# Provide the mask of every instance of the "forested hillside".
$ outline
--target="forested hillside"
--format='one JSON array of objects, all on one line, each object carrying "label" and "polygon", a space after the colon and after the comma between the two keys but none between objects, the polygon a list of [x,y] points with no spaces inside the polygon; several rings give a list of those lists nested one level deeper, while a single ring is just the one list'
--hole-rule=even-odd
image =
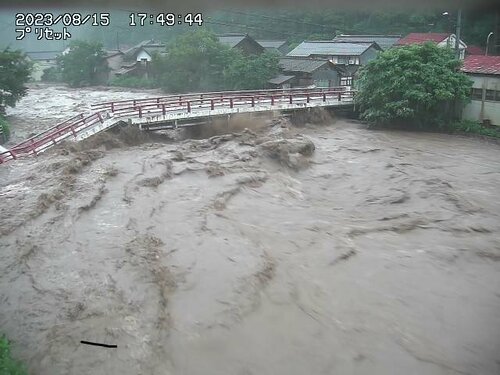
[{"label": "forested hillside", "polygon": [[[450,9],[448,17],[442,14],[447,9],[435,10],[424,13],[408,11],[380,12],[358,11],[341,11],[333,9],[315,10],[249,10],[225,9],[203,14],[203,27],[217,33],[247,33],[256,38],[279,39],[288,39],[292,44],[307,39],[330,39],[339,33],[356,34],[398,34],[405,35],[410,32],[454,32],[456,19],[456,14]],[[150,25],[129,27],[129,15],[133,12],[145,12],[145,9],[122,9],[111,12],[110,25],[106,27],[83,26],[70,28],[74,38],[84,39],[101,42],[109,49],[121,48],[132,45],[146,39],[153,39],[167,41],[188,30],[200,26],[168,26]],[[14,48],[21,48],[25,50],[61,50],[69,42],[36,40],[33,35],[22,41],[15,41],[14,13],[2,12],[0,16],[1,25],[0,48],[9,45]],[[462,37],[467,43],[484,46],[489,32],[495,30],[495,13],[464,11],[462,19]],[[78,11],[82,13],[96,12],[94,10],[52,9],[52,13],[71,12]]]}]

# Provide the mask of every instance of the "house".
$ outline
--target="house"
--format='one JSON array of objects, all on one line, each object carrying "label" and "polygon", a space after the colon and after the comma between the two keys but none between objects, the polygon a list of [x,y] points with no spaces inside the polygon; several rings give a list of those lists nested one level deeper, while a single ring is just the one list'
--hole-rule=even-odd
[{"label": "house", "polygon": [[270,52],[274,52],[281,55],[286,55],[289,51],[289,49],[288,44],[286,40],[256,40],[265,50]]},{"label": "house", "polygon": [[473,86],[471,94],[471,102],[465,105],[462,115],[462,118],[500,126],[500,56],[469,55],[471,56],[466,56],[461,70],[469,76],[473,81]]},{"label": "house", "polygon": [[308,57],[325,59],[342,68],[343,72],[342,78],[339,83],[346,86],[352,86],[359,67],[364,65],[370,61],[376,58],[377,54],[382,50],[377,43],[354,43],[326,41],[304,41],[286,55],[292,57]]},{"label": "house", "polygon": [[218,39],[221,44],[228,46],[233,49],[234,48],[241,50],[243,54],[248,55],[257,55],[263,53],[265,50],[263,46],[261,45],[247,34],[226,34],[222,35],[218,35]]},{"label": "house", "polygon": [[105,51],[105,59],[109,68],[109,72],[108,79],[112,79],[116,76],[116,72],[121,68],[124,63],[124,54],[122,51],[118,50],[109,50]]},{"label": "house", "polygon": [[132,47],[124,52],[124,61],[135,61],[146,65],[151,62],[154,54],[164,52],[166,45],[160,42],[153,40],[148,40],[140,43]]},{"label": "house", "polygon": [[28,59],[33,63],[33,67],[31,75],[31,79],[34,81],[41,81],[41,79],[45,70],[51,67],[56,67],[57,56],[61,55],[61,51],[34,51],[32,52],[26,52]]},{"label": "house", "polygon": [[283,73],[269,82],[278,88],[303,87],[322,87],[326,88],[339,86],[341,81],[341,77],[348,74],[341,67],[334,64],[327,59],[322,58],[296,57],[287,57],[280,58],[279,65]]},{"label": "house", "polygon": [[[422,44],[428,42],[436,43],[438,46],[443,47],[455,48],[455,42],[456,38],[455,34],[441,33],[410,33],[405,37],[399,40],[394,46],[400,46],[416,44]],[[460,59],[464,59],[465,53],[467,46],[461,39],[459,42]]]},{"label": "house", "polygon": [[331,41],[337,42],[360,43],[376,43],[382,50],[386,50],[390,48],[401,39],[401,35],[352,35],[342,34],[336,37]]},{"label": "house", "polygon": [[111,79],[118,76],[127,76],[148,77],[150,73],[151,68],[150,64],[155,54],[164,54],[166,45],[160,42],[153,40],[146,40],[122,52],[117,50],[113,51],[107,51],[106,59],[110,68],[109,77]]},{"label": "house", "polygon": [[281,74],[269,80],[268,83],[271,88],[278,89],[288,89],[292,87],[293,83],[293,81],[297,78],[293,75],[287,75]]},{"label": "house", "polygon": [[369,61],[375,58],[382,49],[377,44],[372,42],[368,43],[350,43],[327,41],[304,41],[286,55],[293,57],[315,57],[327,59],[335,64],[359,66],[364,65]]}]

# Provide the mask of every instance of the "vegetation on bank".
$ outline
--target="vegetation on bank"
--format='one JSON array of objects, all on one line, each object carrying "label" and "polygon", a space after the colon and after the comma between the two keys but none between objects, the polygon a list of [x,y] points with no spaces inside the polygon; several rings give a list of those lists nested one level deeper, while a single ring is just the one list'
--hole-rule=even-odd
[{"label": "vegetation on bank", "polygon": [[412,45],[390,49],[380,54],[376,58],[360,69],[360,75],[357,84],[358,91],[356,99],[360,112],[360,118],[373,125],[382,126],[398,126],[406,128],[433,129],[442,128],[456,121],[459,117],[459,112],[463,104],[469,101],[472,82],[465,74],[459,71],[461,63],[454,55],[452,50],[447,48],[441,48],[432,43],[426,43],[422,45]]},{"label": "vegetation on bank", "polygon": [[11,344],[5,336],[0,336],[0,375],[28,375],[24,365],[19,361],[12,358],[11,353]]},{"label": "vegetation on bank", "polygon": [[28,60],[25,54],[18,50],[14,51],[7,48],[0,52],[0,115],[5,114],[6,106],[15,107],[16,102],[26,95],[27,91],[27,87],[25,85],[29,80],[32,68],[32,64]]},{"label": "vegetation on bank", "polygon": [[0,144],[4,143],[9,139],[10,135],[10,127],[8,123],[4,117],[0,115]]},{"label": "vegetation on bank", "polygon": [[461,121],[455,122],[446,127],[446,130],[459,133],[475,134],[489,137],[500,138],[500,127],[496,126],[490,127],[486,127],[479,123],[479,122],[467,120],[463,120]]},{"label": "vegetation on bank", "polygon": [[62,55],[57,58],[57,64],[60,70],[62,80],[67,83],[72,87],[78,87],[96,85],[101,83],[106,79],[106,75],[109,69],[105,57],[105,52],[102,44],[95,42],[87,42],[79,40],[75,40],[70,43],[68,52]]}]

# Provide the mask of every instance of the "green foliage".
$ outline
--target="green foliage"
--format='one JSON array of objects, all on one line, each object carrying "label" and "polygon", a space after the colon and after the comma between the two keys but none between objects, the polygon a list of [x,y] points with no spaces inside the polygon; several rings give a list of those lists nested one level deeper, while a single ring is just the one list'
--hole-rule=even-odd
[{"label": "green foliage", "polygon": [[9,139],[10,135],[10,127],[8,123],[4,117],[0,115],[0,143],[6,142]]},{"label": "green foliage", "polygon": [[463,121],[456,122],[451,124],[447,129],[456,132],[462,132],[466,133],[477,134],[491,137],[500,138],[500,127],[493,127],[489,128],[482,126],[479,122],[467,120],[461,120]]},{"label": "green foliage", "polygon": [[42,75],[41,80],[45,82],[62,82],[62,73],[60,67],[56,66],[52,67],[50,67],[44,70],[43,74]]},{"label": "green foliage", "polygon": [[109,85],[114,86],[122,87],[137,88],[154,88],[158,87],[158,83],[154,80],[143,77],[125,76],[118,76],[109,81]]},{"label": "green foliage", "polygon": [[5,336],[0,336],[0,374],[5,375],[27,375],[27,372],[22,364],[18,361],[14,360],[11,356],[11,352],[10,343]]},{"label": "green foliage", "polygon": [[171,92],[185,92],[215,90],[223,88],[223,71],[225,66],[234,58],[235,52],[228,47],[221,45],[215,35],[203,29],[197,31],[186,33],[173,40],[167,47],[168,55],[165,57],[155,56],[152,63],[153,69],[157,72],[161,86],[164,90]]},{"label": "green foliage", "polygon": [[13,107],[20,98],[26,95],[27,87],[25,87],[26,82],[29,80],[32,67],[32,63],[27,60],[25,55],[20,51],[13,51],[8,48],[0,52],[0,114],[5,113],[5,108],[8,106]]},{"label": "green foliage", "polygon": [[103,82],[106,74],[109,69],[106,60],[104,59],[105,55],[102,44],[93,42],[78,41],[74,41],[69,44],[70,52],[58,57],[58,65],[62,72],[62,77],[63,81],[68,83],[71,87],[78,87],[98,84]]},{"label": "green foliage", "polygon": [[184,34],[174,40],[167,48],[168,54],[164,57],[157,55],[153,57],[152,67],[163,89],[168,92],[212,91],[230,89],[251,89],[264,88],[268,80],[274,76],[279,70],[278,66],[279,58],[271,53],[264,53],[259,56],[244,56],[240,51],[221,44],[213,33],[202,29]]},{"label": "green foliage", "polygon": [[412,45],[388,50],[382,53],[360,70],[360,75],[357,85],[358,92],[356,98],[362,118],[373,124],[389,125],[393,124],[426,128],[436,127],[450,122],[455,115],[456,109],[459,103],[468,100],[472,84],[471,80],[464,74],[458,71],[461,62],[456,60],[451,49],[441,48],[431,43],[420,45]]},{"label": "green foliage", "polygon": [[233,90],[256,89],[264,88],[266,85],[268,80],[277,75],[279,71],[279,56],[270,52],[266,52],[260,55],[246,56],[237,53],[224,71],[225,88]]}]

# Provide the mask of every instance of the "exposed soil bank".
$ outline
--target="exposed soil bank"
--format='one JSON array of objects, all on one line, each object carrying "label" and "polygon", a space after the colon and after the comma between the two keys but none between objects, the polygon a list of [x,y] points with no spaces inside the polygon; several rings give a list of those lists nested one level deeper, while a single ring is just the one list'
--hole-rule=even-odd
[{"label": "exposed soil bank", "polygon": [[[176,143],[147,142],[127,147],[123,140],[110,147],[97,141],[78,148],[62,146],[37,158],[8,163],[0,168],[0,328],[17,342],[17,355],[26,360],[33,374],[298,374],[498,374],[500,369],[500,199],[500,146],[479,140],[438,134],[369,131],[356,124],[340,120],[329,126],[315,125],[298,128],[278,123],[250,131]],[[80,339],[119,345],[115,350],[80,345]]]}]

